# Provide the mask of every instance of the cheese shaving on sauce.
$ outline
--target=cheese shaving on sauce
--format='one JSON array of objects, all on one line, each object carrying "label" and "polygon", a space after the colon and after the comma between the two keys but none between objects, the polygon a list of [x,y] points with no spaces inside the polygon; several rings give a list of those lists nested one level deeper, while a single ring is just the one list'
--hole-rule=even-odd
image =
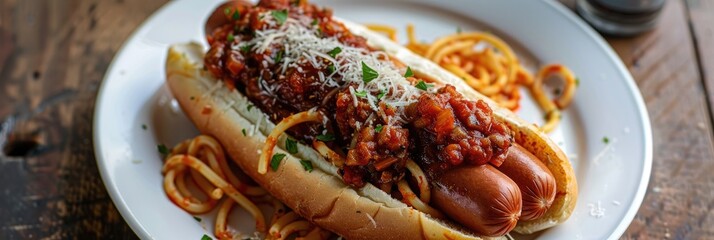
[{"label": "cheese shaving on sauce", "polygon": [[[233,43],[232,48],[236,50],[250,46],[250,50],[262,54],[273,46],[279,46],[283,51],[280,70],[283,76],[287,68],[295,68],[300,70],[300,65],[309,64],[318,69],[334,68],[334,71],[326,75],[320,71],[316,77],[323,86],[338,87],[350,86],[349,91],[356,105],[357,99],[365,99],[374,111],[378,113],[378,103],[381,102],[395,108],[399,114],[389,121],[405,121],[399,116],[403,114],[404,107],[416,102],[419,96],[426,92],[415,87],[403,75],[407,68],[399,68],[390,61],[387,53],[383,51],[371,51],[367,49],[353,47],[343,44],[338,40],[338,36],[322,37],[318,27],[310,24],[313,20],[307,16],[289,17],[282,26],[277,24],[270,14],[261,15],[267,23],[264,29],[255,31],[255,37],[249,41],[237,43]],[[366,83],[364,80],[362,62],[378,73],[377,77]],[[342,51],[336,54],[328,54],[333,50],[338,48]],[[381,99],[376,98],[383,90],[385,94]],[[359,97],[354,93],[366,93],[366,96]],[[342,76],[342,79],[335,79],[337,75]],[[273,62],[275,59],[263,60]],[[427,91],[434,91],[433,87]],[[267,89],[271,92],[276,89]]]}]

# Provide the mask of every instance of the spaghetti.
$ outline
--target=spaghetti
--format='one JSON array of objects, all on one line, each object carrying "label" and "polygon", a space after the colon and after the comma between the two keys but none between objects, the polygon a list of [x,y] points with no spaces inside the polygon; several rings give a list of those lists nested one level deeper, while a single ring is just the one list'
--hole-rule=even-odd
[{"label": "spaghetti", "polygon": [[[535,77],[521,65],[512,50],[504,41],[489,33],[483,32],[461,32],[444,36],[429,44],[418,41],[415,37],[414,26],[410,24],[407,28],[407,40],[406,47],[416,53],[438,64],[466,82],[469,86],[492,99],[501,106],[516,111],[520,106],[519,101],[521,97],[519,86],[526,87],[545,113],[544,123],[540,128],[546,132],[552,131],[560,121],[560,111],[568,106],[574,96],[575,89],[577,82],[573,73],[568,68],[558,64],[554,64],[543,66]],[[563,79],[563,91],[554,93],[558,97],[552,101],[546,94],[542,82],[555,74]],[[396,29],[390,26],[373,24],[366,26],[370,29],[387,35],[396,42]]]},{"label": "spaghetti", "polygon": [[[169,198],[178,206],[188,212],[194,214],[206,213],[218,207],[214,230],[215,236],[219,239],[233,239],[234,234],[227,226],[228,218],[236,203],[245,209],[255,218],[257,231],[264,233],[268,232],[267,239],[284,239],[290,236],[295,236],[299,239],[327,239],[333,234],[313,225],[287,209],[280,201],[268,195],[264,189],[244,183],[233,172],[229,166],[222,147],[214,138],[202,135],[177,144],[166,158],[162,171],[164,175],[164,189]],[[272,206],[274,213],[267,227],[263,213],[255,204],[267,204]],[[188,187],[187,181],[194,183],[202,193],[206,195],[206,200],[199,200]],[[224,201],[219,205],[220,200]]]}]

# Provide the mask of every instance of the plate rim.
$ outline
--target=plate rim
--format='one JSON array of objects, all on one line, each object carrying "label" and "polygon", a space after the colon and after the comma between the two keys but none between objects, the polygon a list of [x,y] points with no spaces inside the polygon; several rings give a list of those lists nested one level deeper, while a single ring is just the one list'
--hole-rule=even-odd
[{"label": "plate rim", "polygon": [[[642,204],[650,181],[653,158],[653,143],[651,121],[642,95],[633,77],[622,61],[604,38],[588,25],[573,12],[561,3],[554,0],[540,1],[554,10],[576,28],[583,32],[589,38],[595,41],[596,45],[600,48],[614,65],[620,77],[624,80],[635,103],[643,132],[643,153],[644,159],[641,179],[640,177],[637,191],[629,208],[614,231],[609,235],[608,239],[617,239],[623,234],[634,219]],[[126,47],[135,41],[137,36],[145,31],[149,23],[154,21],[160,14],[180,1],[170,1],[163,5],[143,21],[124,41],[118,49],[104,75],[101,82],[96,95],[92,127],[93,131],[92,140],[97,165],[103,183],[113,203],[124,220],[137,236],[143,239],[152,237],[149,231],[139,221],[134,215],[110,175],[109,170],[103,157],[105,150],[102,146],[101,136],[103,131],[99,128],[100,123],[99,119],[103,118],[100,109],[107,100],[104,96],[111,74],[117,66],[117,59],[124,55]]]},{"label": "plate rim", "polygon": [[636,194],[630,207],[627,211],[620,223],[610,235],[607,239],[617,239],[622,236],[633,220],[640,208],[645,196],[650,181],[653,158],[653,142],[651,122],[644,99],[635,81],[630,72],[611,46],[606,42],[604,38],[588,25],[573,12],[561,3],[554,1],[543,1],[555,10],[595,41],[597,45],[604,50],[606,55],[613,61],[619,73],[623,78],[633,96],[640,117],[643,130],[644,148],[644,159],[642,173]]}]

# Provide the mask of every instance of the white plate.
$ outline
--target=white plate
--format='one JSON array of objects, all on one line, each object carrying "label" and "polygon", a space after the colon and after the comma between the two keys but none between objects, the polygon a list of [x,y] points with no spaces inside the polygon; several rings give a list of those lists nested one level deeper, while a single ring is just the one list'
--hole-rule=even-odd
[{"label": "white plate", "polygon": [[[652,152],[651,128],[645,106],[633,80],[618,58],[600,37],[567,9],[555,2],[510,0],[506,1],[426,1],[335,1],[317,3],[334,8],[337,16],[356,22],[383,23],[402,28],[408,23],[415,23],[419,39],[431,40],[438,36],[454,32],[457,28],[489,30],[503,36],[531,64],[556,62],[565,64],[579,76],[580,82],[574,103],[565,111],[561,125],[551,136],[571,158],[577,176],[580,193],[575,212],[566,223],[545,231],[539,237],[545,239],[616,239],[623,233],[633,218],[643,198],[650,175]],[[164,61],[168,44],[192,40],[203,41],[202,25],[207,15],[219,2],[215,1],[177,1],[167,4],[146,21],[128,40],[116,56],[106,75],[99,94],[95,110],[94,141],[98,166],[111,197],[124,218],[140,237],[164,239],[199,239],[204,234],[212,235],[212,217],[204,217],[201,223],[171,203],[162,190],[161,161],[155,145],[162,143],[170,146],[183,139],[194,136],[197,132],[175,104],[164,86]],[[253,221],[244,212],[237,210],[230,224],[244,233],[253,234]],[[529,121],[540,122],[542,116],[531,99],[525,97],[520,115]],[[609,138],[610,144],[603,143],[604,137]]]}]

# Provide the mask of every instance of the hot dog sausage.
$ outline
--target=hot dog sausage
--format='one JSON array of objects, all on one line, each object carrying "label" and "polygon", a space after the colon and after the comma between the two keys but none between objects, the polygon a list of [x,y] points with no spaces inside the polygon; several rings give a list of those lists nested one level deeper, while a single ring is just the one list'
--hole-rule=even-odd
[{"label": "hot dog sausage", "polygon": [[432,193],[432,203],[451,218],[481,235],[488,236],[500,236],[506,234],[515,227],[521,212],[521,194],[516,184],[505,175],[490,165],[482,165],[478,166],[462,166],[447,171],[434,179],[434,189]]},{"label": "hot dog sausage", "polygon": [[522,200],[522,208],[521,220],[531,220],[539,218],[546,212],[553,202],[556,192],[556,182],[554,177],[547,167],[536,157],[521,146],[514,143],[509,150],[506,159],[498,169],[516,183],[521,190]]}]

